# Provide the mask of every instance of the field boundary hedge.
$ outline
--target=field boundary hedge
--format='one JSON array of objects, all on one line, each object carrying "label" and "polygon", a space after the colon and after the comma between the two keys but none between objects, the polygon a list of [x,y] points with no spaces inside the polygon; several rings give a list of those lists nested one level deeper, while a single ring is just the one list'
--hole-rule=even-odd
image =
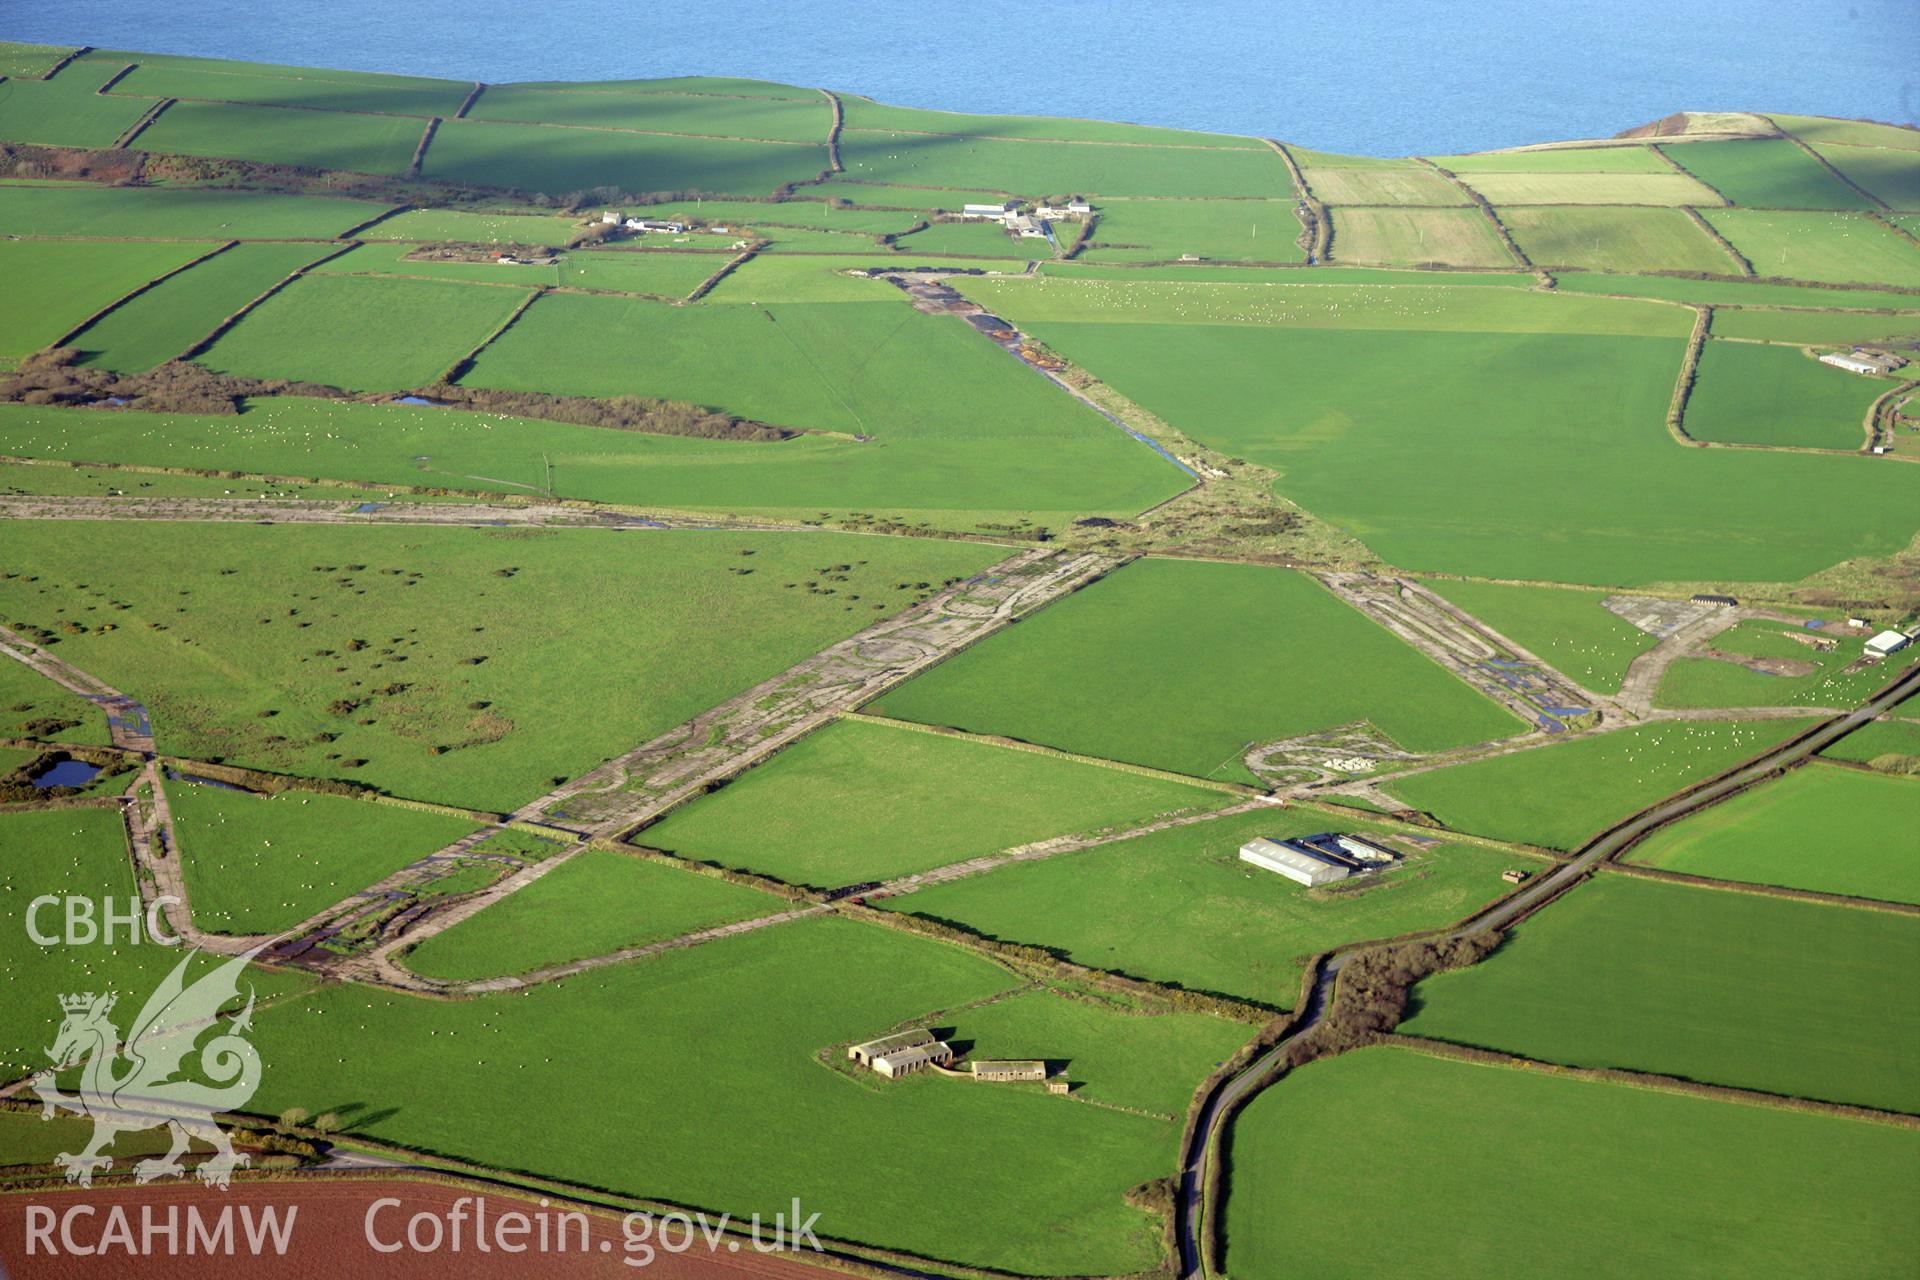
[{"label": "field boundary hedge", "polygon": [[829,173],[843,173],[845,169],[840,156],[839,141],[844,125],[844,116],[843,105],[837,93],[822,87],[819,91],[827,100],[831,109],[831,121],[826,141],[829,161]]},{"label": "field boundary hedge", "polygon": [[109,149],[114,150],[122,150],[130,148],[133,141],[159,118],[177,100],[170,98],[163,98],[155,103],[125,131],[117,137]]},{"label": "field boundary hedge", "polygon": [[1560,1064],[1473,1046],[1394,1032],[1378,1038],[1376,1045],[1438,1058],[1647,1090],[1783,1110],[1819,1114],[1920,1132],[1920,1116],[1881,1109],[1688,1080],[1682,1078],[1615,1068],[1593,1068]]},{"label": "field boundary hedge", "polygon": [[404,175],[407,180],[418,179],[429,146],[441,122],[441,118],[436,115],[428,119]]},{"label": "field boundary hedge", "polygon": [[466,118],[471,108],[488,86],[483,82],[476,81],[472,89],[467,95],[451,118],[458,119]]},{"label": "field boundary hedge", "polygon": [[1480,192],[1463,181],[1454,173],[1423,157],[1417,157],[1416,161],[1439,175],[1468,198],[1470,202],[1482,212],[1492,225],[1496,234],[1521,269],[1535,272],[1539,269],[1521,248],[1493,205]]},{"label": "field boundary hedge", "polygon": [[1666,424],[1670,434],[1679,444],[1704,448],[1704,442],[1696,440],[1687,433],[1684,426],[1685,412],[1696,382],[1699,364],[1711,324],[1712,306],[1695,307],[1696,317],[1671,398]]},{"label": "field boundary hedge", "polygon": [[192,344],[173,359],[186,362],[205,352],[223,335],[264,302],[305,275],[315,267],[340,257],[358,247],[358,242],[340,244],[335,251],[323,255],[290,273],[217,324],[210,332]]},{"label": "field boundary hedge", "polygon": [[454,384],[471,369],[482,353],[512,327],[540,297],[549,292],[550,286],[541,285],[531,289],[503,320],[473,347],[455,360],[434,380],[434,384]]},{"label": "field boundary hedge", "polygon": [[51,80],[58,73],[74,61],[93,51],[93,46],[83,45],[72,49],[55,63],[39,78],[43,81]]},{"label": "field boundary hedge", "polygon": [[1640,863],[1622,862],[1602,862],[1597,869],[1627,877],[1702,889],[1774,898],[1808,904],[1840,907],[1920,918],[1920,905],[1762,883],[1730,880],[1673,871]]},{"label": "field boundary hedge", "polygon": [[46,346],[66,347],[77,337],[109,314],[168,280],[199,264],[239,246],[239,240],[226,240],[204,253],[136,287],[100,308]]},{"label": "field boundary hedge", "polygon": [[1744,276],[1750,278],[1755,277],[1757,273],[1750,260],[1743,254],[1715,227],[1702,216],[1695,206],[1683,206],[1682,211],[1698,229],[1702,231],[1734,261]]},{"label": "field boundary hedge", "polygon": [[1331,218],[1326,207],[1313,191],[1296,159],[1284,144],[1274,139],[1261,139],[1279,155],[1289,172],[1297,196],[1295,213],[1304,227],[1296,242],[1309,256],[1309,264],[1325,261],[1331,253],[1333,230]]}]

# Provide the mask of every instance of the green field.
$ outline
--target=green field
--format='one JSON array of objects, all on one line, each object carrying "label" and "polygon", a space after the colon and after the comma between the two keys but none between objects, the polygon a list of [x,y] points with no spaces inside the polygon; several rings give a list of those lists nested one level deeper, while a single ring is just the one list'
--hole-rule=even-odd
[{"label": "green field", "polygon": [[178,356],[207,335],[219,323],[285,277],[331,250],[314,244],[241,243],[173,277],[112,312],[76,336],[70,344],[85,353],[82,364],[128,371],[142,371]]},{"label": "green field", "polygon": [[[1185,479],[1149,451],[1098,423],[1084,433],[1028,438],[1011,461],[995,439],[904,439],[883,446],[817,434],[764,444],[651,435],[475,412],[278,397],[257,403],[238,416],[157,415],[0,404],[0,442],[16,456],[255,471],[371,484],[443,486],[497,494],[530,494],[551,485],[558,496],[660,507],[814,519],[828,511],[875,513],[934,528],[967,530],[1028,520],[1057,527],[1089,513],[1126,517],[1181,490]],[[261,486],[226,483],[238,493]],[[129,490],[151,480],[126,478]]]},{"label": "green field", "polygon": [[52,344],[67,331],[118,298],[214,249],[217,244],[198,242],[104,244],[0,239],[0,274],[7,282],[7,305],[0,309],[0,358],[18,357]]},{"label": "green field", "polygon": [[1302,168],[1303,178],[1315,196],[1328,205],[1390,206],[1395,205],[1435,205],[1454,206],[1470,204],[1469,197],[1444,177],[1425,167],[1409,163],[1403,167],[1335,168]]},{"label": "green field", "polygon": [[[1275,200],[1186,201],[1108,200],[1097,206],[1097,222],[1088,245],[1079,261],[1120,263],[1171,261],[1190,254],[1207,260],[1287,263],[1305,261],[1298,241],[1302,228],[1290,202]],[[1069,240],[1078,230],[1077,223],[1056,223],[1056,233]]]},{"label": "green field", "polygon": [[[1037,276],[1065,280],[1130,282],[1135,283],[1161,282],[1276,285],[1342,285],[1363,284],[1408,286],[1433,285],[1435,274],[1423,270],[1319,265],[1304,275],[1299,269],[1273,266],[1237,266],[1207,263],[1128,266],[1074,261],[1043,262]],[[1538,282],[1534,275],[1516,271],[1456,273],[1445,276],[1446,287],[1491,287],[1532,290]]]},{"label": "green field", "polygon": [[1920,828],[1920,786],[1911,780],[1836,765],[1810,764],[1659,831],[1631,851],[1633,862],[1688,874],[1909,903],[1920,903],[1920,856],[1913,847],[1912,833]]},{"label": "green field", "polygon": [[[1047,240],[1012,236],[998,225],[984,221],[934,223],[912,234],[901,236],[895,243],[901,253],[909,255],[949,255],[1006,258],[1021,261],[1052,258],[1053,248]],[[775,231],[777,245],[795,243],[791,235]]]},{"label": "green field", "polygon": [[856,94],[841,94],[846,127],[851,130],[931,133],[994,138],[1128,143],[1138,145],[1266,150],[1255,138],[1105,121],[1055,117],[972,114],[887,105]]},{"label": "green field", "polygon": [[1390,793],[1455,829],[1569,851],[1613,823],[1699,779],[1718,773],[1807,727],[1807,720],[1680,722],[1636,726],[1383,782]]},{"label": "green field", "polygon": [[1605,608],[1600,594],[1578,590],[1459,581],[1429,581],[1426,586],[1529,650],[1584,687],[1607,694],[1618,693],[1632,659],[1654,647],[1658,639]]},{"label": "green field", "polygon": [[1681,210],[1658,208],[1511,207],[1501,211],[1502,220],[1531,262],[1557,268],[1630,271],[1690,271],[1723,274],[1738,273],[1738,264]]},{"label": "green field", "polygon": [[944,135],[848,131],[839,140],[845,180],[893,185],[1005,192],[1035,197],[1075,193],[1091,196],[1231,196],[1291,198],[1292,184],[1283,160],[1270,150],[1190,149],[1012,140]]},{"label": "green field", "polygon": [[428,386],[503,323],[528,294],[522,288],[496,288],[447,282],[314,275],[302,278],[261,304],[197,359],[217,371],[264,378],[287,378],[358,390],[405,390]]},{"label": "green field", "polygon": [[[46,1051],[63,1019],[59,998],[68,993],[117,991],[134,1010],[182,958],[182,948],[156,945],[143,936],[139,945],[129,943],[124,925],[117,926],[114,940],[40,945],[28,933],[30,903],[42,896],[86,898],[95,904],[96,916],[109,904],[122,916],[138,897],[121,815],[112,809],[72,809],[0,814],[0,916],[0,969],[8,984],[8,1016],[0,1026],[0,1068],[10,1080],[47,1067]],[[311,984],[311,977],[288,977],[253,968],[247,977],[263,997]],[[43,934],[64,935],[63,907],[43,907],[33,921]],[[123,1027],[133,1012],[116,1013]],[[202,958],[193,974],[212,966]]]},{"label": "green field", "polygon": [[[1395,844],[1387,831],[1359,819],[1299,808],[1274,808],[1232,815],[990,872],[887,900],[886,908],[958,923],[994,938],[1058,949],[1076,963],[1291,1009],[1296,1003],[1307,957],[1335,946],[1432,928],[1463,918],[1506,890],[1498,872],[1529,861],[1459,841],[1419,850]],[[1258,836],[1277,838],[1331,830],[1367,835],[1408,857],[1394,868],[1342,886],[1311,890],[1238,860],[1239,846]]]},{"label": "green field", "polygon": [[549,214],[520,214],[449,209],[410,209],[382,220],[359,234],[361,239],[474,243],[513,243],[558,247],[568,243],[585,229],[579,219]]},{"label": "green field", "polygon": [[1574,148],[1558,148],[1493,152],[1464,155],[1430,157],[1437,166],[1458,174],[1497,173],[1547,174],[1562,173],[1616,173],[1663,174],[1673,172],[1646,145],[1627,145]]},{"label": "green field", "polygon": [[1456,209],[1408,208],[1342,208],[1333,213],[1334,237],[1330,256],[1339,261],[1434,264],[1469,267],[1513,267],[1514,259],[1481,209],[1468,207]]},{"label": "green field", "polygon": [[718,194],[767,195],[782,184],[811,179],[828,168],[825,146],[721,140],[612,131],[458,120],[444,122],[435,133],[422,166],[422,177],[557,195],[606,188],[632,193],[701,191]]},{"label": "green field", "polygon": [[1802,903],[1735,891],[1695,888],[1604,874],[1516,928],[1497,954],[1476,967],[1427,979],[1415,989],[1415,1013],[1399,1028],[1408,1034],[1474,1044],[1573,1065],[1624,1068],[1771,1092],[1911,1112],[1920,1107],[1920,1081],[1910,1068],[1920,1050],[1920,1002],[1908,979],[1920,961],[1920,920],[1876,910]]},{"label": "green field", "polygon": [[1847,186],[1798,145],[1785,139],[1740,139],[1694,142],[1661,148],[1664,152],[1738,206],[1765,208],[1854,210],[1874,208],[1872,202]]},{"label": "green field", "polygon": [[[258,1014],[255,1040],[272,1070],[255,1102],[263,1110],[344,1108],[349,1129],[374,1137],[712,1211],[770,1214],[798,1192],[822,1234],[1028,1274],[1120,1274],[1149,1269],[1161,1257],[1158,1222],[1122,1201],[1125,1190],[1164,1173],[1177,1148],[1179,1123],[1094,1107],[1020,1088],[998,1088],[922,1075],[895,1083],[825,1070],[815,1055],[915,1020],[956,1027],[967,1014],[939,1014],[1018,986],[1011,974],[963,950],[844,920],[793,923],[506,996],[441,1003],[341,986]],[[1170,1031],[1154,1036],[1155,1059],[1114,1061],[1110,1086],[1136,1096],[1156,1079],[1199,1081],[1249,1030],[1200,1016],[1169,1015]],[[1150,1043],[1123,1012],[1086,1019],[1079,1004],[1059,1001],[1046,1043],[1021,1040],[1023,1052],[1071,1061]],[[619,1111],[645,1123],[576,1124],[578,1098],[619,1097]],[[938,1162],[871,1161],[872,1134],[943,1154]],[[564,1092],[538,1093],[546,1059],[568,1065]],[[499,1098],[549,1099],[502,1113]],[[807,1133],[807,1141],[767,1143],[768,1133]]]},{"label": "green field", "polygon": [[[105,715],[98,707],[11,658],[0,661],[0,736],[64,742],[85,745],[107,745],[110,740]],[[27,727],[34,721],[51,721],[56,723],[35,729]]]},{"label": "green field", "polygon": [[[1900,1128],[1445,1060],[1379,1047],[1312,1064],[1259,1095],[1234,1122],[1225,1227],[1233,1276],[1262,1280],[1307,1274],[1328,1279],[1406,1274],[1547,1275],[1577,1280],[1653,1274],[1680,1280],[1766,1275],[1829,1278],[1898,1277],[1920,1241],[1910,1206],[1920,1189],[1915,1134]],[[1328,1213],[1299,1193],[1302,1188],[1365,1188],[1392,1206],[1357,1229],[1352,1218]],[[1843,1196],[1809,1195],[1809,1187],[1846,1184],[1858,1190]]]},{"label": "green field", "polygon": [[[0,619],[55,629],[73,619],[86,634],[59,634],[58,655],[146,701],[165,752],[366,782],[402,794],[497,812],[513,807],[781,670],[926,592],[898,585],[967,575],[1002,557],[998,547],[820,534],[616,533],[386,527],[209,525],[196,527],[192,557],[179,555],[173,526],[130,522],[91,525],[0,523],[0,564],[34,564],[37,579],[0,579]],[[841,562],[853,565],[829,595],[789,587]],[[579,662],[581,636],[591,636],[593,661]]]},{"label": "green field", "polygon": [[[1137,562],[889,693],[872,707],[884,715],[1014,737],[1078,752],[1209,777],[1252,782],[1240,757],[1252,745],[1367,719],[1407,749],[1429,751],[1506,736],[1519,731],[1518,721],[1303,575],[1267,567],[1153,559]],[[1221,697],[1222,679],[1230,679],[1235,694]]]},{"label": "green field", "polygon": [[[1673,580],[1793,580],[1853,555],[1888,554],[1910,541],[1920,477],[1861,458],[1678,448],[1663,427],[1690,315],[1680,308],[1625,301],[1590,310],[1597,298],[1485,287],[1123,284],[1101,280],[1046,278],[1036,281],[969,281],[965,291],[1197,440],[1280,471],[1279,491],[1403,568],[1502,578],[1622,585]],[[1824,518],[1780,539],[1778,511],[1815,503]]]},{"label": "green field", "polygon": [[1920,152],[1920,132],[1912,128],[1864,121],[1774,113],[1770,117],[1779,128],[1813,145],[1828,143],[1880,147]]},{"label": "green field", "polygon": [[1839,145],[1815,147],[1819,154],[1850,180],[1894,209],[1911,210],[1920,209],[1920,168],[1911,152]]},{"label": "green field", "polygon": [[114,96],[192,99],[345,112],[377,113],[421,117],[454,115],[473,86],[464,82],[346,72],[271,67],[258,64],[199,59],[154,59],[140,54],[138,67],[113,87]]},{"label": "green field", "polygon": [[343,797],[288,791],[270,798],[180,779],[165,786],[196,925],[210,932],[232,934],[275,933],[291,929],[315,913],[356,894],[387,875],[477,830],[474,824],[461,818]]},{"label": "green field", "polygon": [[1822,751],[1822,755],[1841,760],[1863,763],[1872,763],[1886,757],[1920,757],[1920,724],[1910,720],[1879,720],[1861,727]]},{"label": "green field", "polygon": [[699,135],[719,139],[824,142],[832,120],[826,99],[816,94],[811,100],[725,97],[707,94],[621,93],[583,86],[572,89],[547,89],[512,84],[486,88],[464,119],[539,123],[579,127]]},{"label": "green field", "polygon": [[1187,785],[994,745],[848,719],[816,733],[712,795],[677,811],[637,839],[685,857],[826,888],[901,876],[1044,839],[1085,831],[1134,827],[1170,812],[1219,808],[1230,797]]},{"label": "green field", "polygon": [[1724,308],[1716,311],[1712,323],[1715,336],[1758,339],[1802,345],[1810,344],[1841,346],[1906,341],[1920,339],[1920,313],[1894,316],[1860,312],[1850,313]]},{"label": "green field", "polygon": [[152,107],[152,102],[120,99],[97,94],[98,88],[112,73],[103,68],[90,68],[74,64],[49,81],[8,79],[0,87],[0,136],[11,141],[44,145],[98,148],[108,148]]},{"label": "green field", "polygon": [[259,162],[379,174],[398,174],[407,171],[426,125],[419,117],[362,115],[333,111],[315,111],[212,102],[180,101],[167,108],[136,140],[140,150],[200,156],[238,158]]},{"label": "green field", "polygon": [[114,187],[85,183],[46,183],[0,182],[0,233],[28,236],[169,237],[210,238],[330,238],[380,214],[387,205],[323,196],[284,196],[208,188]]},{"label": "green field", "polygon": [[403,963],[418,974],[453,981],[484,979],[600,955],[770,913],[783,907],[780,899],[720,879],[601,849],[586,849],[531,884],[407,952]]},{"label": "green field", "polygon": [[1920,284],[1920,249],[1913,241],[1861,214],[1708,209],[1702,214],[1751,262],[1757,275],[1820,282],[1854,282],[1912,287]]},{"label": "green field", "polygon": [[1696,440],[1854,450],[1863,448],[1865,419],[1870,404],[1893,384],[1859,376],[1823,364],[1797,349],[1710,340],[1704,347],[1682,424],[1683,430]]},{"label": "green field", "polygon": [[74,50],[76,46],[66,46],[4,41],[0,41],[0,75],[13,79],[39,79]]},{"label": "green field", "polygon": [[1581,172],[1536,173],[1486,172],[1464,175],[1464,181],[1494,205],[1581,205],[1716,206],[1723,203],[1712,191],[1685,174],[1669,171],[1658,173],[1603,173]]},{"label": "green field", "polygon": [[1821,637],[1821,632],[1756,618],[1745,621],[1714,638],[1713,648],[1721,653],[1797,664],[1792,670],[1755,670],[1736,662],[1713,657],[1685,657],[1673,663],[1655,694],[1655,706],[1687,708],[1761,706],[1793,706],[1851,708],[1863,701],[1919,656],[1920,650],[1910,649],[1893,657],[1849,670],[1863,655],[1863,638],[1857,634],[1827,637],[1837,643],[1826,653],[1803,641]]},{"label": "green field", "polygon": [[566,253],[556,265],[504,264],[488,261],[454,261],[408,258],[418,247],[407,243],[365,244],[320,266],[315,274],[402,276],[473,283],[555,286],[570,289],[641,294],[658,299],[680,299],[727,263],[732,254],[631,251],[586,251]]},{"label": "green field", "polygon": [[1556,278],[1556,292],[1616,294],[1713,305],[1860,308],[1920,310],[1920,290],[1898,293],[1867,289],[1826,288],[1728,280],[1700,281],[1687,279],[1603,274],[1565,274]]}]

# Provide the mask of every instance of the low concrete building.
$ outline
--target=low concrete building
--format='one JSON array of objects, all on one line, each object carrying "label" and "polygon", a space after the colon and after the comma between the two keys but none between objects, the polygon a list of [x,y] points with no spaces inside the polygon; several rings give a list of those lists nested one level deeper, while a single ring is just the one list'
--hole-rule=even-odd
[{"label": "low concrete building", "polygon": [[963,205],[961,216],[968,218],[985,218],[1000,219],[1005,217],[1009,211],[1016,207],[1012,201],[996,204],[984,204],[968,203]]},{"label": "low concrete building", "polygon": [[1071,1084],[1067,1079],[1057,1078],[1046,1081],[1046,1088],[1049,1094],[1058,1095],[1066,1095],[1070,1092]]},{"label": "low concrete building", "polygon": [[1002,1082],[1045,1081],[1047,1074],[1046,1063],[1040,1060],[974,1060],[968,1065],[975,1081]]},{"label": "low concrete building", "polygon": [[1694,603],[1714,605],[1724,607],[1734,607],[1738,605],[1738,600],[1734,596],[1712,593],[1697,593],[1691,596],[1691,601]]},{"label": "low concrete building", "polygon": [[1501,879],[1510,884],[1520,884],[1529,878],[1529,872],[1521,869],[1509,869],[1502,872]]},{"label": "low concrete building", "polygon": [[1857,350],[1849,353],[1828,353],[1819,357],[1820,362],[1853,373],[1870,376],[1884,375],[1900,368],[1905,362],[1899,357],[1884,352]]},{"label": "low concrete building", "polygon": [[1240,847],[1239,856],[1241,860],[1281,875],[1298,883],[1312,887],[1344,879],[1350,874],[1350,868],[1342,862],[1293,842],[1280,842],[1259,836]]},{"label": "low concrete building", "polygon": [[936,1040],[930,1043],[896,1050],[875,1056],[871,1062],[872,1069],[880,1075],[890,1078],[898,1078],[925,1068],[930,1064],[946,1065],[952,1061],[954,1054],[950,1046],[943,1042]]},{"label": "low concrete building", "polygon": [[871,1066],[875,1058],[894,1052],[937,1043],[936,1037],[927,1028],[914,1028],[908,1030],[850,1046],[847,1052],[848,1058],[863,1065]]},{"label": "low concrete building", "polygon": [[1326,832],[1288,842],[1351,863],[1354,870],[1389,864],[1400,859],[1399,854],[1364,838],[1346,834]]},{"label": "low concrete building", "polygon": [[1912,642],[1911,637],[1902,632],[1890,629],[1879,632],[1865,643],[1865,652],[1868,657],[1883,658],[1904,649]]}]

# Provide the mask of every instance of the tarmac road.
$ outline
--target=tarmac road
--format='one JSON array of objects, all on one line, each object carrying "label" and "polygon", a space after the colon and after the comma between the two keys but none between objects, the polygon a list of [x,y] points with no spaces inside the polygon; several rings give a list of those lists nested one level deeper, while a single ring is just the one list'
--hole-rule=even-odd
[{"label": "tarmac road", "polygon": [[[1659,827],[1725,798],[1768,773],[1817,753],[1920,689],[1920,665],[1904,672],[1860,707],[1827,720],[1744,765],[1690,787],[1635,814],[1587,841],[1572,858],[1523,890],[1455,927],[1445,938],[1457,938],[1506,925],[1576,883],[1598,863],[1614,858]],[[1294,1030],[1235,1075],[1220,1083],[1206,1102],[1185,1149],[1175,1204],[1175,1227],[1182,1279],[1203,1275],[1199,1243],[1204,1194],[1214,1139],[1226,1114],[1261,1088],[1285,1049],[1320,1023],[1338,973],[1360,944],[1323,962]]]}]

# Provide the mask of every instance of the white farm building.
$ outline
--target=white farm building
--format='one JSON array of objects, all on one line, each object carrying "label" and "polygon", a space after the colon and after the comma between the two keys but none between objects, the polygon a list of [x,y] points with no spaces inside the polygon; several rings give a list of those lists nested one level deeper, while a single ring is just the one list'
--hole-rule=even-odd
[{"label": "white farm building", "polygon": [[1911,642],[1911,637],[1897,630],[1884,630],[1869,639],[1865,645],[1865,655],[1875,658],[1884,658],[1907,647]]},{"label": "white farm building", "polygon": [[1283,843],[1263,837],[1258,837],[1241,846],[1239,856],[1241,860],[1279,874],[1309,887],[1326,884],[1346,878],[1350,873],[1350,868],[1334,858],[1300,846],[1292,842]]}]

